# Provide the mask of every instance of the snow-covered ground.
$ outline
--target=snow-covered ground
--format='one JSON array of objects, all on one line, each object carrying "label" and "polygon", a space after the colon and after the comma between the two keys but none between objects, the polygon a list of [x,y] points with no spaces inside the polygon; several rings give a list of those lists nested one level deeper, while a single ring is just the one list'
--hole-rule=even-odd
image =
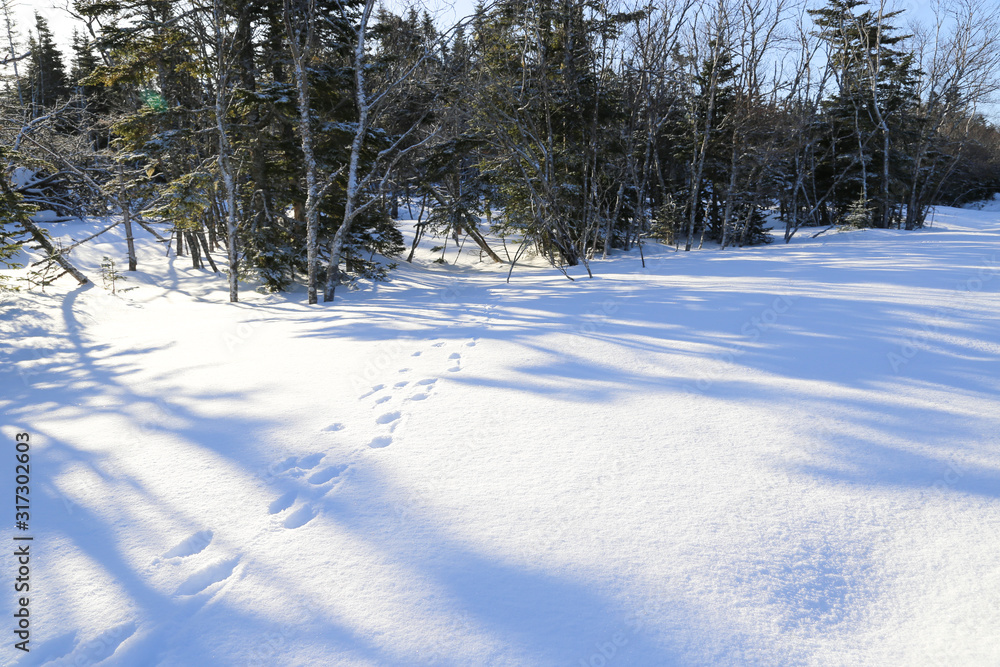
[{"label": "snow-covered ground", "polygon": [[[31,654],[14,650],[14,548],[4,548],[0,663],[22,665],[741,665],[1000,665],[1000,240],[1000,210],[938,209],[931,228],[915,233],[875,230],[796,237],[790,245],[685,253],[647,245],[645,271],[636,252],[593,263],[593,280],[576,266],[571,283],[555,270],[539,267],[489,267],[467,248],[458,264],[436,265],[428,248],[377,287],[339,294],[336,305],[306,306],[303,293],[263,296],[245,288],[242,304],[227,304],[225,278],[209,278],[141,236],[140,270],[117,297],[96,285],[3,295],[0,307],[0,403],[4,459],[0,473],[13,543],[14,434],[31,433]],[[123,241],[117,228],[72,255],[98,281],[101,256],[123,257]],[[50,224],[55,233],[80,238],[97,224]]]}]

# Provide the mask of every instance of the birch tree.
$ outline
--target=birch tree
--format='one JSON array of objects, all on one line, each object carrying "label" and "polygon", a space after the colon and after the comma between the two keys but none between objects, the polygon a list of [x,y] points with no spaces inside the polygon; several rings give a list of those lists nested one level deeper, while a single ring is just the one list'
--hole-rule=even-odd
[{"label": "birch tree", "polygon": [[215,92],[214,101],[214,113],[218,135],[218,146],[217,165],[223,184],[225,195],[225,214],[227,234],[227,255],[229,263],[229,302],[238,302],[238,282],[239,272],[236,181],[232,163],[232,148],[228,123],[230,84],[230,77],[233,67],[232,37],[227,34],[227,24],[222,0],[213,0],[211,7],[211,23],[214,46],[214,67],[211,71],[213,75]]},{"label": "birch tree", "polygon": [[[368,73],[368,46],[369,26],[375,6],[375,0],[365,0],[359,17],[352,27],[354,36],[352,65],[354,77],[354,101],[358,112],[346,170],[343,217],[329,241],[324,294],[324,302],[334,301],[336,287],[343,280],[340,266],[344,259],[345,242],[353,224],[363,214],[379,202],[373,195],[363,201],[363,194],[368,188],[381,193],[392,174],[394,165],[405,155],[419,149],[430,141],[436,134],[436,128],[424,128],[425,120],[432,111],[431,104],[386,146],[377,152],[368,164],[362,164],[362,152],[368,148],[375,119],[380,112],[385,110],[393,92],[406,83],[425,59],[431,57],[434,45],[425,43],[423,53],[415,62],[396,77],[382,83],[378,90],[370,88]],[[350,25],[345,5],[339,4],[341,25]],[[414,142],[410,139],[422,131],[424,135]]]},{"label": "birch tree", "polygon": [[315,154],[309,78],[309,65],[315,46],[315,31],[317,16],[315,0],[283,0],[284,16],[291,55],[299,110],[299,130],[306,182],[306,200],[305,205],[307,268],[307,300],[309,304],[317,304],[319,273],[318,241],[320,190],[320,173]]}]

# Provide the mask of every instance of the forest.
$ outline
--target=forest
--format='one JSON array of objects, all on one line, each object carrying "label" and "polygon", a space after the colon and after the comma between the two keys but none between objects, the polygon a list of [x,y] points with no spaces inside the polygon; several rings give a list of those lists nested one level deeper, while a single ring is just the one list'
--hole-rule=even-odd
[{"label": "forest", "polygon": [[126,229],[129,270],[137,270],[132,234],[154,234],[194,265],[228,272],[230,301],[238,301],[241,280],[275,292],[304,283],[309,303],[333,301],[337,289],[361,278],[379,280],[412,256],[396,223],[401,205],[419,209],[414,247],[422,236],[475,243],[486,261],[514,264],[528,252],[562,268],[590,264],[616,251],[659,241],[685,251],[705,247],[738,248],[834,227],[920,229],[933,205],[958,205],[1000,192],[1000,134],[989,113],[1000,84],[1000,8],[990,0],[945,0],[916,15],[882,1],[678,0],[598,2],[594,0],[496,0],[449,26],[420,7],[390,9],[369,0],[74,0],[72,52],[63,54],[45,18],[19,26],[10,0],[3,0],[4,43],[0,130],[4,175],[0,197],[0,268],[13,266],[24,243],[45,251],[31,276],[41,286],[66,273],[87,280],[72,264],[72,246],[57,245],[37,222],[39,210],[55,221],[93,215]]}]

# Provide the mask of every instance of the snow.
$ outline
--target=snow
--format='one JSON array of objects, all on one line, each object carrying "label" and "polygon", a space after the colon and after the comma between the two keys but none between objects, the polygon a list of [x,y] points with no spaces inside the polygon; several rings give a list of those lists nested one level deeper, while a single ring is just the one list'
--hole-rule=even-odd
[{"label": "snow", "polygon": [[[141,231],[139,267],[118,295],[67,281],[47,290],[0,296],[2,439],[32,434],[32,652],[21,657],[8,636],[0,662],[17,665],[859,665],[994,665],[1000,663],[1000,554],[1000,306],[997,247],[1000,211],[938,208],[931,228],[916,232],[871,230],[796,237],[791,244],[685,253],[648,244],[644,270],[636,252],[593,262],[594,278],[573,267],[574,283],[537,261],[514,269],[479,262],[477,247],[435,265],[434,238],[385,283],[338,293],[335,305],[306,306],[303,292],[263,296],[244,286],[241,304],[228,304],[226,282],[171,256]],[[122,231],[118,228],[73,251],[73,260],[98,282],[101,257],[124,258]],[[52,234],[82,238],[102,223],[51,224]],[[0,497],[13,497],[14,457],[8,453]],[[11,620],[15,596],[8,588],[2,613]],[[3,556],[5,578],[16,569],[10,548]]]},{"label": "snow", "polygon": [[21,189],[32,183],[36,177],[36,173],[34,170],[24,167],[16,167],[11,170],[11,176],[10,174],[11,183],[14,188]]}]

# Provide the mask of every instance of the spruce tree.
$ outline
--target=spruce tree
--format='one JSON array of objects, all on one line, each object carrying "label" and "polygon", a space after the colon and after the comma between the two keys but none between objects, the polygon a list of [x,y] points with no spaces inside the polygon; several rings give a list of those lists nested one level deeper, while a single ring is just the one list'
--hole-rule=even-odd
[{"label": "spruce tree", "polygon": [[92,106],[97,102],[95,98],[100,88],[88,80],[96,71],[100,63],[99,58],[95,52],[91,40],[86,36],[74,30],[72,41],[73,54],[69,79],[72,91],[81,98],[82,104]]},{"label": "spruce tree", "polygon": [[[21,264],[15,260],[28,233],[24,226],[29,220],[36,207],[25,203],[21,194],[12,187],[7,174],[0,174],[0,269],[20,268]],[[6,147],[0,146],[0,162],[9,163],[15,154]],[[4,282],[6,277],[0,274],[0,290],[5,289]]]},{"label": "spruce tree", "polygon": [[860,201],[873,210],[872,220],[876,226],[888,227],[893,209],[905,195],[895,186],[906,169],[905,153],[894,149],[894,143],[905,141],[905,129],[917,104],[915,89],[918,76],[912,56],[895,47],[906,38],[890,23],[901,12],[891,12],[881,15],[871,10],[855,11],[866,4],[860,0],[829,0],[826,7],[810,11],[819,30],[819,36],[831,46],[832,63],[837,72],[838,90],[824,102],[823,108],[829,130],[826,146],[828,154],[820,186],[834,189],[832,200],[839,214],[843,215]]},{"label": "spruce tree", "polygon": [[66,73],[61,54],[55,45],[53,36],[45,19],[36,12],[35,17],[35,33],[29,39],[30,56],[26,75],[33,116],[37,117],[69,95]]}]

